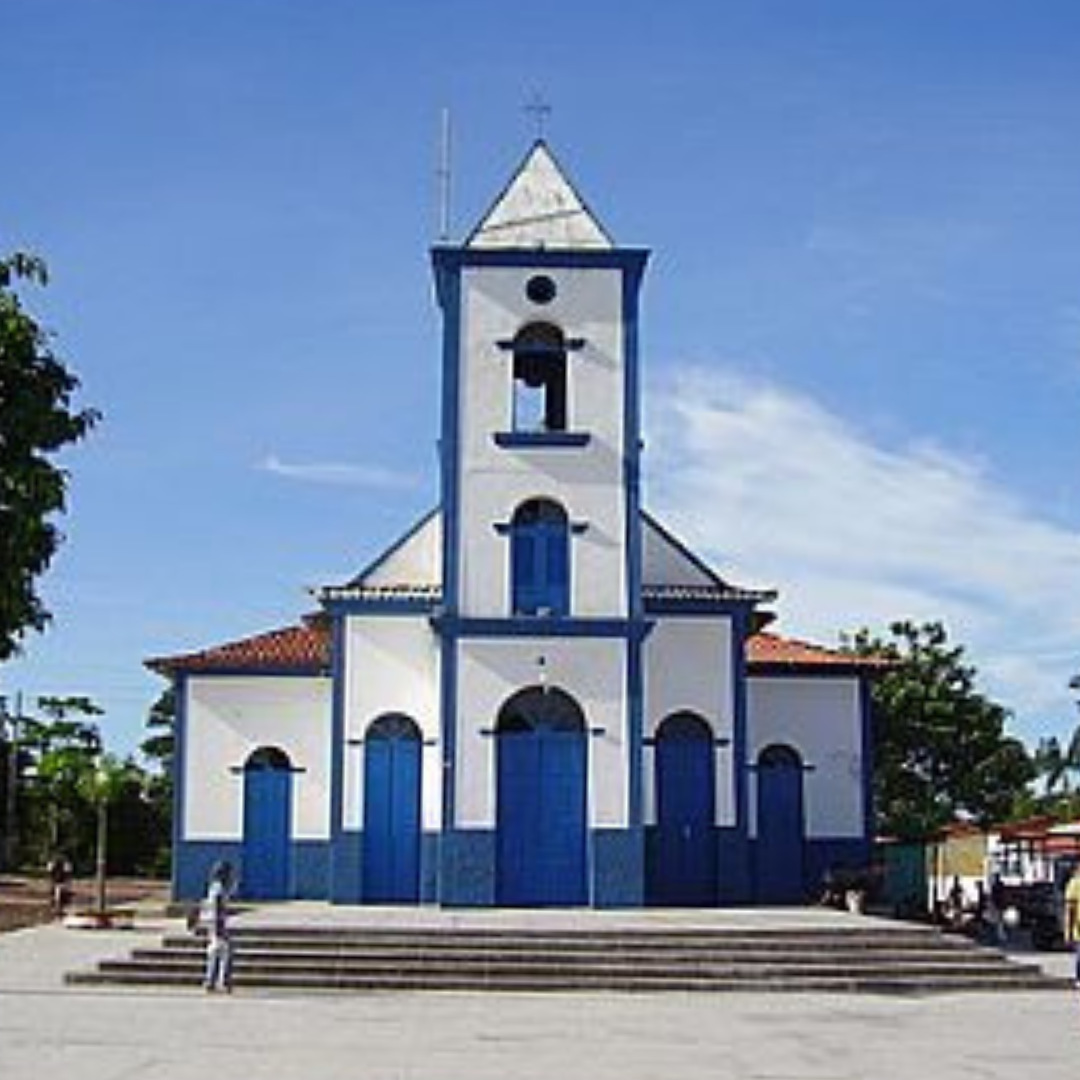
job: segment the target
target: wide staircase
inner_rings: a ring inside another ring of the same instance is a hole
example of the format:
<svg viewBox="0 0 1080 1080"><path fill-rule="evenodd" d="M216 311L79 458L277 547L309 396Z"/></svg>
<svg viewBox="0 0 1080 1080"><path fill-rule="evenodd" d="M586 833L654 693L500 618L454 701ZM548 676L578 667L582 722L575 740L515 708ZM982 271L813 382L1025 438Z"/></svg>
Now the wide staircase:
<svg viewBox="0 0 1080 1080"><path fill-rule="evenodd" d="M576 928L572 929L391 927L241 926L235 930L235 986L280 991L418 991L427 990L567 992L815 992L922 993L1060 989L1067 982L1044 975L1035 965L1013 962L998 952L918 926L901 928L871 921L848 928ZM205 942L192 934L169 934L158 947L136 948L128 958L102 961L92 970L69 973L66 981L76 984L175 987L200 985Z"/></svg>

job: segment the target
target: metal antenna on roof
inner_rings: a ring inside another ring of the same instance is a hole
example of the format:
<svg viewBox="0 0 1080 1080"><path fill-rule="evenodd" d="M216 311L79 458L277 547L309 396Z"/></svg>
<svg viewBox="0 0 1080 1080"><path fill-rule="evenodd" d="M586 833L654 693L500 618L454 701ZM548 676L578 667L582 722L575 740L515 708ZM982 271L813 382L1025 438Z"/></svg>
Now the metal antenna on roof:
<svg viewBox="0 0 1080 1080"><path fill-rule="evenodd" d="M523 107L523 111L530 115L536 127L536 139L544 139L545 128L552 112L552 107L537 89L531 95Z"/></svg>
<svg viewBox="0 0 1080 1080"><path fill-rule="evenodd" d="M441 111L440 138L438 164L436 172L438 195L438 216L439 220L438 237L439 242L444 243L449 242L451 223L451 119L449 108L444 107Z"/></svg>

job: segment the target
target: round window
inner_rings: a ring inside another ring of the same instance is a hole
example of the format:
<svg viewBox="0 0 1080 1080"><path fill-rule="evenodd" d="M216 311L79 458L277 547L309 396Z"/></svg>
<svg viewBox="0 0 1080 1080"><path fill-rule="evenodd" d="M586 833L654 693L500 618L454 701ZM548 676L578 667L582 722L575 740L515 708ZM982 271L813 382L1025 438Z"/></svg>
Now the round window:
<svg viewBox="0 0 1080 1080"><path fill-rule="evenodd" d="M532 276L527 282L525 291L529 300L537 304L548 304L555 298L557 291L555 283L551 278L545 275Z"/></svg>

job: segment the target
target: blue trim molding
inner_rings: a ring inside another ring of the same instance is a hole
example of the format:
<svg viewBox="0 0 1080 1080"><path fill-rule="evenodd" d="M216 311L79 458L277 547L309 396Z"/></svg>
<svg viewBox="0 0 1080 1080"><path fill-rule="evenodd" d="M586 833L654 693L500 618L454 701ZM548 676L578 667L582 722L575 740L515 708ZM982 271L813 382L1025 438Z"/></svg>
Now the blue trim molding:
<svg viewBox="0 0 1080 1080"><path fill-rule="evenodd" d="M453 245L440 245L432 248L431 257L435 273L438 299L444 309L452 305L451 290L454 278L463 268L492 267L515 268L616 269L623 271L636 289L650 254L647 249L633 248L589 249L514 249L470 248Z"/></svg>
<svg viewBox="0 0 1080 1080"><path fill-rule="evenodd" d="M873 777L875 772L874 759L875 749L873 688L871 679L864 675L860 680L859 690L860 698L861 740L860 757L862 768L862 779L864 838L867 844L871 844L875 833L875 807Z"/></svg>
<svg viewBox="0 0 1080 1080"><path fill-rule="evenodd" d="M172 765L173 795L172 849L171 886L173 899L188 898L183 860L183 848L184 838L182 826L185 816L186 793L187 727L187 703L188 685L186 676L181 673L176 673L173 681L175 701L174 740L174 751Z"/></svg>
<svg viewBox="0 0 1080 1080"><path fill-rule="evenodd" d="M733 697L732 764L736 817L734 829L718 829L719 896L722 902L732 904L747 903L752 899L754 888L752 877L752 855L748 841L749 815L748 771L745 765L748 759L748 716L746 643L751 624L750 609L744 609L731 618L731 644L730 665Z"/></svg>
<svg viewBox="0 0 1080 1080"><path fill-rule="evenodd" d="M329 881L329 898L335 902L346 902L355 896L352 890L350 856L345 839L343 814L344 806L344 758L346 746L346 724L345 709L347 662L347 615L336 613L333 618L331 630L332 703L331 710L330 858Z"/></svg>
<svg viewBox="0 0 1080 1080"><path fill-rule="evenodd" d="M495 432L492 437L495 444L504 449L527 450L582 448L588 445L591 440L590 434L583 432L559 431L516 431L512 432Z"/></svg>
<svg viewBox="0 0 1080 1080"><path fill-rule="evenodd" d="M549 616L521 616L506 618L461 618L445 614L435 616L430 620L433 627L444 639L483 638L602 638L643 639L652 628L653 622L638 620Z"/></svg>

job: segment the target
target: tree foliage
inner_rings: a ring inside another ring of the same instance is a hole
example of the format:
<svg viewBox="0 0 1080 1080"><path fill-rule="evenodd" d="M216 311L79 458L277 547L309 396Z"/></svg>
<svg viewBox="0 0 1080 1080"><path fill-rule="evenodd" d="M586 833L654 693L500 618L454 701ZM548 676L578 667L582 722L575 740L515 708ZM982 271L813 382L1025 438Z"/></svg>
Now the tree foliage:
<svg viewBox="0 0 1080 1080"><path fill-rule="evenodd" d="M20 865L28 869L42 868L55 854L65 853L81 874L92 869L101 840L98 831L101 806L108 805L108 871L122 874L163 872L168 862L169 815L153 791L157 780L131 759L119 760L105 752L98 724L102 711L91 700L81 697L39 698L32 715L20 717L19 838Z"/></svg>
<svg viewBox="0 0 1080 1080"><path fill-rule="evenodd" d="M35 588L36 579L49 565L61 538L53 517L66 508L67 475L49 457L67 445L83 438L99 418L94 409L73 409L72 398L79 384L77 379L51 351L50 336L26 310L14 288L19 281L44 286L47 282L46 264L31 255L16 254L0 261L0 663L17 651L20 634L29 629L42 630L50 616Z"/></svg>
<svg viewBox="0 0 1080 1080"><path fill-rule="evenodd" d="M873 689L875 797L878 834L909 838L922 837L960 816L984 825L1008 819L1035 774L1034 765L1020 741L1005 734L1008 711L976 688L976 669L965 661L963 647L951 644L941 623L898 622L891 625L887 637L880 638L863 629L846 643L850 649L862 655L881 655L892 661L892 666L877 679Z"/></svg>
<svg viewBox="0 0 1080 1080"><path fill-rule="evenodd" d="M1064 746L1057 736L1044 737L1040 740L1034 755L1034 763L1039 784L1029 801L1029 813L1048 816L1061 821L1076 820L1080 815L1080 725L1076 725ZM1070 680L1069 686L1074 692L1080 690L1080 675Z"/></svg>

